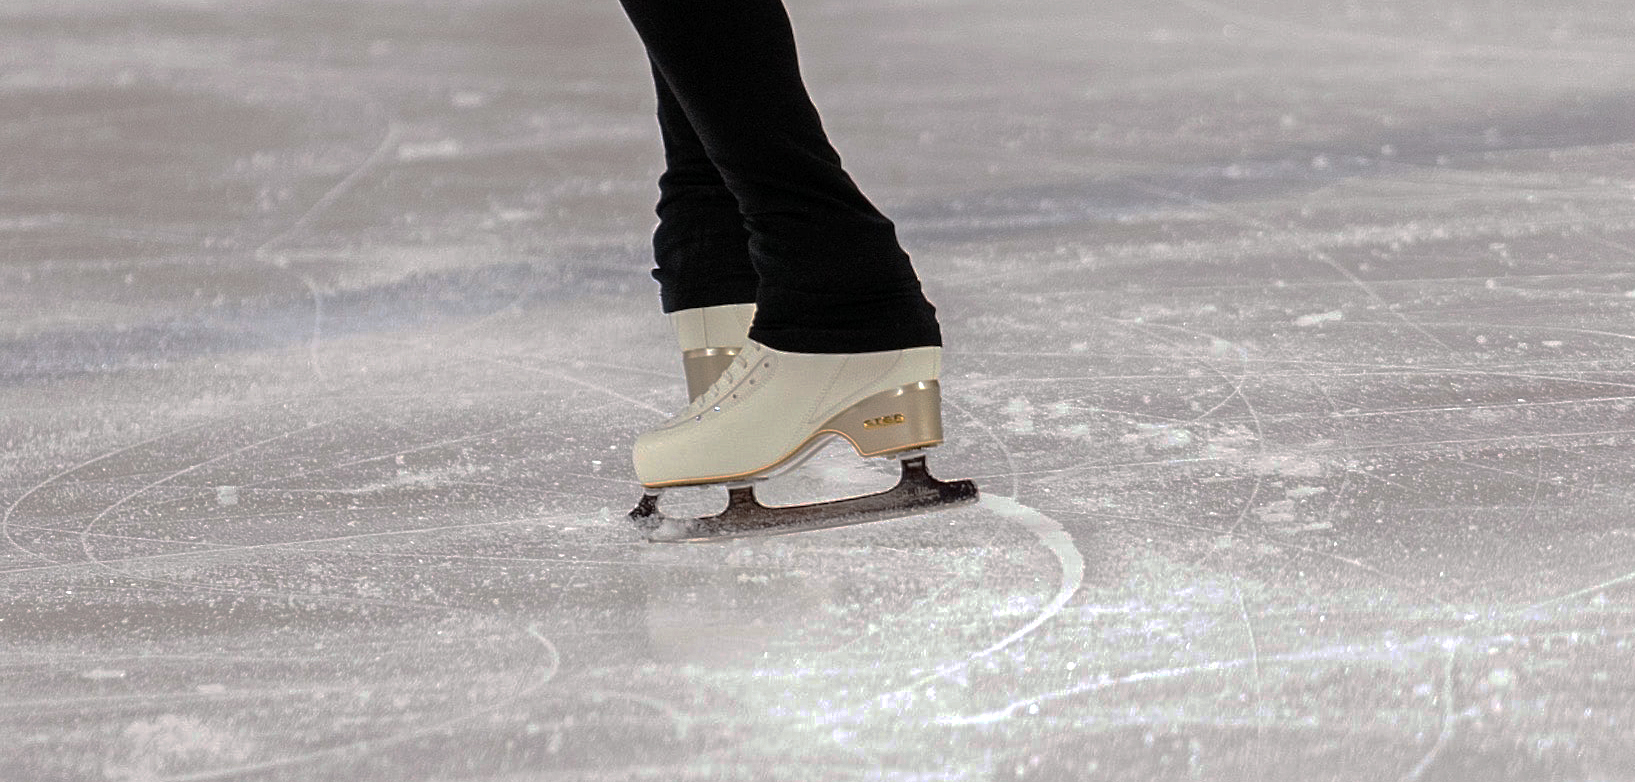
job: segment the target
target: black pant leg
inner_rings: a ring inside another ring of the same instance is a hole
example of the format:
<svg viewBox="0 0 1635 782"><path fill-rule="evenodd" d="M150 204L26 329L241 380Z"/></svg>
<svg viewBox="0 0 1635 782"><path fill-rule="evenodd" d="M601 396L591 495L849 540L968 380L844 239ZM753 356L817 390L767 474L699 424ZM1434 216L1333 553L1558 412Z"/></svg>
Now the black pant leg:
<svg viewBox="0 0 1635 782"><path fill-rule="evenodd" d="M662 306L665 313L700 307L755 302L759 280L748 253L749 236L736 198L727 187L662 75L654 68L658 113L667 167L659 182L661 195L656 211L661 221L653 237L656 265L653 275L660 284Z"/></svg>
<svg viewBox="0 0 1635 782"><path fill-rule="evenodd" d="M792 29L780 0L621 0L661 77L738 205L749 235L749 254L759 278L757 319L751 337L774 348L802 352L859 352L941 344L935 311L925 299L909 259L897 240L894 226L858 191L828 140L800 77Z"/></svg>

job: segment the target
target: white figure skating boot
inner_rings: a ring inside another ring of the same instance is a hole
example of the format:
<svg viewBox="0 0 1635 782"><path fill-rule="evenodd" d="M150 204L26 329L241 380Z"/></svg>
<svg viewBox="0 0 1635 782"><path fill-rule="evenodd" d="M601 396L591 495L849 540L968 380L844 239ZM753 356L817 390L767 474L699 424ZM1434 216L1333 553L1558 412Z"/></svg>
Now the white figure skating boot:
<svg viewBox="0 0 1635 782"><path fill-rule="evenodd" d="M922 450L942 443L939 380L941 348L931 347L858 354L812 354L783 352L747 340L744 348L723 373L679 415L638 439L633 453L636 471L647 492L630 518L654 540L702 540L797 531L879 520L977 500L977 489L969 480L945 484L926 473ZM874 495L800 506L766 507L754 500L752 483L797 466L829 440L844 439L863 457L898 457L904 472L896 488ZM666 519L657 509L658 494L666 487L721 483L729 486L729 506L721 515L699 519Z"/></svg>
<svg viewBox="0 0 1635 782"><path fill-rule="evenodd" d="M681 352L689 399L696 399L710 387L740 352L748 340L747 336L755 311L755 303L745 303L687 309L671 313L670 318L676 334Z"/></svg>

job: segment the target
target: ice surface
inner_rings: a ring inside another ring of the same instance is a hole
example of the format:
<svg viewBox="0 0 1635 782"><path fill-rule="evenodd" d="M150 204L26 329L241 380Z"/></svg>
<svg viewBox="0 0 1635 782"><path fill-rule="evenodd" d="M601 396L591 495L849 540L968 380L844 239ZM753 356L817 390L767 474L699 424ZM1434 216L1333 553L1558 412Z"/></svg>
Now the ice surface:
<svg viewBox="0 0 1635 782"><path fill-rule="evenodd" d="M947 445L932 455L936 475L977 478L989 499L973 509L811 535L697 547L647 546L621 520L636 496L627 447L681 401L680 370L645 267L659 152L642 52L613 1L9 0L0 19L0 780L790 779L1635 779L1635 77L1635 14L1614 0L1018 0L790 0L813 92L852 171L898 224L945 322ZM889 486L895 470L831 452L766 494L790 502Z"/></svg>

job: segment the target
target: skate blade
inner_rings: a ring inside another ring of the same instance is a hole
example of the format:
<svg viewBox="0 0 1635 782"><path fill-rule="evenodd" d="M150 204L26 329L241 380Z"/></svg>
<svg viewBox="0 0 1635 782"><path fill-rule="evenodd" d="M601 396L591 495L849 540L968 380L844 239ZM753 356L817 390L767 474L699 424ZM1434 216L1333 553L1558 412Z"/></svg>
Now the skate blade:
<svg viewBox="0 0 1635 782"><path fill-rule="evenodd" d="M714 516L680 519L666 517L657 509L657 495L645 495L628 517L653 542L706 542L736 538L770 536L847 526L908 516L978 502L979 492L974 482L967 480L944 482L929 475L923 455L902 460L902 474L896 486L881 493L819 503L789 506L765 506L755 499L752 486L729 488L728 508Z"/></svg>

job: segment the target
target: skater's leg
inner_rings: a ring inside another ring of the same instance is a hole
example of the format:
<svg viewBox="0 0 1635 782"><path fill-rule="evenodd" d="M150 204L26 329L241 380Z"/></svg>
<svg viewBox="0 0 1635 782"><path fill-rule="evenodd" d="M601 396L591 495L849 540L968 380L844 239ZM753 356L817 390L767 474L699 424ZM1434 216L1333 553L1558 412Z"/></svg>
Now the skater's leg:
<svg viewBox="0 0 1635 782"><path fill-rule="evenodd" d="M737 201L712 162L665 79L654 69L657 109L667 168L659 180L660 196L656 211L660 221L653 238L656 266L652 276L660 282L663 310L668 313L724 305L753 304L759 281L748 253L749 236Z"/></svg>
<svg viewBox="0 0 1635 782"><path fill-rule="evenodd" d="M712 342L742 326L743 305L696 305L709 295L694 290L691 268L721 268L686 246L728 243L722 184L737 205L757 280L755 324L735 359L726 367L697 365L698 375L719 375L681 415L639 438L634 451L636 474L649 491L630 518L653 539L677 540L784 531L891 517L976 501L978 489L969 482L944 483L931 478L918 451L942 442L939 393L940 335L935 316L889 221L868 202L842 168L800 80L792 32L780 0L622 0L656 67L669 168L662 187L659 276L683 346ZM768 509L754 502L752 487L735 486L727 512L711 519L666 521L658 510L657 495L666 486L759 480L794 466L829 438L844 438L861 456L894 456L904 460L900 485L882 494L793 508Z"/></svg>
<svg viewBox="0 0 1635 782"><path fill-rule="evenodd" d="M749 234L748 250L759 278L753 339L780 350L813 353L846 353L891 350L941 344L937 321L892 225L861 193L843 169L801 81L789 19L779 0L621 0L671 96L736 201Z"/></svg>
<svg viewBox="0 0 1635 782"><path fill-rule="evenodd" d="M659 182L661 195L656 210L661 221L653 237L656 266L652 276L660 283L663 310L670 314L680 348L689 397L695 398L708 388L745 345L759 280L748 254L749 237L737 201L710 160L670 88L655 67L657 110L667 167Z"/></svg>

